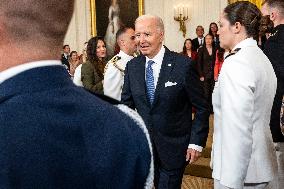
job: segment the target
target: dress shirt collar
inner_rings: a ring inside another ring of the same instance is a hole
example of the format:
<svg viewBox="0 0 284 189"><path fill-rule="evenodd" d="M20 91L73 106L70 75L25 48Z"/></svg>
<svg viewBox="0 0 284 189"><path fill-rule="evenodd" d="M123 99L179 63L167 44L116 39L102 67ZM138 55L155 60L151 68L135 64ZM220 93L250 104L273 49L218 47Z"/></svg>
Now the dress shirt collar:
<svg viewBox="0 0 284 189"><path fill-rule="evenodd" d="M257 46L257 44L255 40L251 37L252 38L247 38L244 40L238 43L232 50L233 51L238 48L242 49L242 48L250 46Z"/></svg>
<svg viewBox="0 0 284 189"><path fill-rule="evenodd" d="M42 61L39 61L31 62L23 64L18 65L5 70L1 72L0 73L0 84L4 82L4 81L9 79L15 76L20 73L34 68L48 66L53 66L57 65L61 66L62 65L60 61L56 60L46 60Z"/></svg>
<svg viewBox="0 0 284 189"><path fill-rule="evenodd" d="M164 57L165 52L165 48L163 45L160 50L156 56L151 59L146 56L146 68L148 64L149 59L150 60L152 60L156 63L155 64L161 65Z"/></svg>
<svg viewBox="0 0 284 189"><path fill-rule="evenodd" d="M120 51L118 54L118 56L125 60L127 61L125 62L127 62L134 58L134 57L127 54L121 50Z"/></svg>

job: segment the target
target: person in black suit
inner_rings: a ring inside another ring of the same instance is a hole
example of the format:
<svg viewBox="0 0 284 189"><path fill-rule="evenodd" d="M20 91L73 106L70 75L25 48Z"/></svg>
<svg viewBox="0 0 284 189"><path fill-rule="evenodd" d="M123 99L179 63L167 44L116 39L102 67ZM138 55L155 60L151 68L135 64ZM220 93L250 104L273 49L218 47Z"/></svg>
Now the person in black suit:
<svg viewBox="0 0 284 189"><path fill-rule="evenodd" d="M214 69L216 57L216 50L214 44L213 37L211 34L207 34L204 39L205 39L205 44L201 47L199 49L197 57L197 69L199 76L200 80L202 83L203 88L205 97L206 98L210 108L210 112L212 113L213 112L212 99L212 94L214 87Z"/></svg>
<svg viewBox="0 0 284 189"><path fill-rule="evenodd" d="M76 87L70 79L68 74L61 64L59 59L63 41L70 21L73 14L74 0L34 0L24 1L20 0L8 1L3 0L0 4L1 17L0 22L2 40L0 44L0 102L0 146L1 150L0 157L0 188L43 189L53 189L57 188L66 189L91 189L98 188L123 189L144 188L153 189L153 167L150 140L146 127L140 116L125 105L113 105L88 92L82 88ZM13 50L13 59L5 55Z"/></svg>
<svg viewBox="0 0 284 189"><path fill-rule="evenodd" d="M263 4L261 11L262 11L263 15L269 15L271 20L274 24L274 28L270 36L267 40L264 46L264 52L270 60L275 72L277 79L277 88L276 93L273 104L271 114L270 127L274 144L276 150L278 165L278 182L279 188L284 188L284 135L282 135L280 127L280 116L282 100L284 93L284 32L284 0L266 0Z"/></svg>
<svg viewBox="0 0 284 189"><path fill-rule="evenodd" d="M204 30L203 26L200 25L196 27L196 33L197 37L192 40L192 47L193 45L192 50L194 51L198 51L199 48L203 46L204 42Z"/></svg>
<svg viewBox="0 0 284 189"><path fill-rule="evenodd" d="M149 15L144 15L137 18L135 25L135 34L137 43L142 54L128 62L126 67L124 84L122 94L122 102L132 108L137 110L144 120L149 131L153 146L154 152L155 176L154 183L156 189L160 189L164 188L175 189L180 188L185 167L188 162L193 162L197 160L206 142L208 131L208 116L209 118L208 106L204 97L196 72L194 72L190 59L183 55L171 51L166 47L162 45L164 37L164 27L163 22L160 17ZM197 109L194 120L192 125L192 105Z"/></svg>
<svg viewBox="0 0 284 189"><path fill-rule="evenodd" d="M63 54L61 56L61 61L64 67L68 70L70 70L69 57L70 59L70 46L68 45L64 45L63 48Z"/></svg>

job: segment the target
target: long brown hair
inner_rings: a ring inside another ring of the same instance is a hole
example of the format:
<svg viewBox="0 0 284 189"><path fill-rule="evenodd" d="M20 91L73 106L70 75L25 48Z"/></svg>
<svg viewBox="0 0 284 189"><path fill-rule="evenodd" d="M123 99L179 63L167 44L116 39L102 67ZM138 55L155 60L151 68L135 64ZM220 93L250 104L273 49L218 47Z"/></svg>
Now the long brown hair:
<svg viewBox="0 0 284 189"><path fill-rule="evenodd" d="M87 60L93 64L94 64L95 68L95 69L100 77L104 76L103 75L105 63L104 57L103 60L100 60L96 53L97 45L100 39L105 44L103 37L99 36L95 36L97 37L93 37L88 41L87 50Z"/></svg>

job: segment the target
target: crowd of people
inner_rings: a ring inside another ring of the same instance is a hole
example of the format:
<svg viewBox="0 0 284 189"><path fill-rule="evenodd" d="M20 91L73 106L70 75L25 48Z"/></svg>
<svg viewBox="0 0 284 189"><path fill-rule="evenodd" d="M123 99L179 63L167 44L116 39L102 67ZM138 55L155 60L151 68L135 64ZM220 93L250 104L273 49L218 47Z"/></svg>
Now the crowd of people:
<svg viewBox="0 0 284 189"><path fill-rule="evenodd" d="M116 42L119 49L118 53L108 61L105 37L95 36L85 43L86 47L81 55L71 50L69 45L61 46L73 13L74 0L55 1L30 0L29 3L18 0L16 4L12 1L1 1L0 8L2 15L0 22L2 36L0 74L0 144L1 148L0 163L0 188L118 188L177 189L181 187L183 175L186 166L198 160L205 146L208 135L210 113L214 113L214 128L211 161L215 189L279 189L284 187L284 120L283 116L284 84L284 0L265 0L260 11L253 3L245 1L236 2L226 6L220 15L219 26L213 21L209 26L208 33L204 35L204 28L200 25L196 27L196 38L185 40L181 52L174 52L163 45L165 29L162 18L148 14L140 16L135 20L135 28L119 27L115 33ZM29 16L10 17L13 12ZM15 55L13 59L5 55L12 50ZM52 9L48 8L51 3L56 6ZM38 12L45 16L39 18ZM56 14L63 11L64 15Z"/></svg>

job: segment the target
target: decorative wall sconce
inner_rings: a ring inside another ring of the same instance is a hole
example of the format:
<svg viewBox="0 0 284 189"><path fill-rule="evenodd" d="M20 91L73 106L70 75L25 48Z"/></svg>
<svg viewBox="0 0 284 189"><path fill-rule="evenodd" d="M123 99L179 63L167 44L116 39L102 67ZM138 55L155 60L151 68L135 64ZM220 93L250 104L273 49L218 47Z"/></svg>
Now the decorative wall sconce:
<svg viewBox="0 0 284 189"><path fill-rule="evenodd" d="M174 20L179 22L180 26L180 29L179 30L183 32L183 37L185 37L186 33L186 28L185 21L188 20L189 14L189 10L188 6L183 5L179 5L175 7L174 8Z"/></svg>

